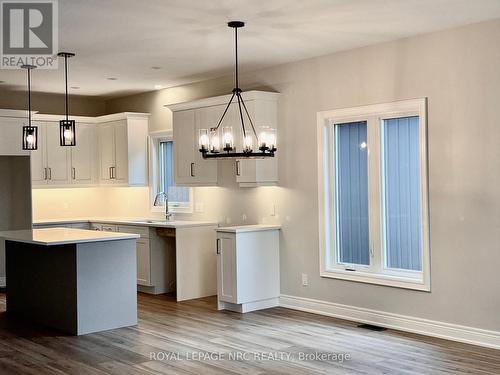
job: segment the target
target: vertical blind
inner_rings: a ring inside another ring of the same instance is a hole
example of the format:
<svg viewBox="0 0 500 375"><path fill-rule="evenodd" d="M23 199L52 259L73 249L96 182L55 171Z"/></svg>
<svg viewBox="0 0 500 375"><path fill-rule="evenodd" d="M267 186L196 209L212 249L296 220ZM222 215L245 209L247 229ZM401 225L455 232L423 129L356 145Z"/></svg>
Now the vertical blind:
<svg viewBox="0 0 500 375"><path fill-rule="evenodd" d="M354 122L335 125L335 177L336 231L337 261L343 263L369 265L369 235L368 212L368 176L367 139L367 122Z"/></svg>
<svg viewBox="0 0 500 375"><path fill-rule="evenodd" d="M169 201L183 203L189 202L189 188L175 186L174 178L173 149L173 141L164 141L160 143L160 191L167 193Z"/></svg>
<svg viewBox="0 0 500 375"><path fill-rule="evenodd" d="M384 120L382 129L383 135L382 157L383 161L383 190L384 202L383 206L384 216L384 244L387 267L391 268L420 271L422 270L421 248L421 213L420 190L420 164L419 141L419 117L405 117L400 118Z"/></svg>

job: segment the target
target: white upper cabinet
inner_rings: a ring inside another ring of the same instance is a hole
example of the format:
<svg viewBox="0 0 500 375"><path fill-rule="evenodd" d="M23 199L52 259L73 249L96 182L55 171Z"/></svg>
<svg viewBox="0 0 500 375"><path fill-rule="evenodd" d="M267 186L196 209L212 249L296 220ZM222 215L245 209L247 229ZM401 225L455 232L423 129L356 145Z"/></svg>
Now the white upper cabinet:
<svg viewBox="0 0 500 375"><path fill-rule="evenodd" d="M19 110L0 110L0 155L29 155L29 151L22 151L22 129L23 125L28 125L28 112Z"/></svg>
<svg viewBox="0 0 500 375"><path fill-rule="evenodd" d="M198 144L199 129L209 129L216 126L224 111L231 96L226 95L166 106L173 111L173 125L175 160L175 176L176 184L183 186L209 186L217 184L217 160L203 160ZM242 159L235 162L234 169L235 178L241 187L249 187L267 185L276 185L278 181L278 171L277 156L272 158L260 159ZM250 91L241 93L258 135L261 126L268 126L274 128L278 131L277 106L279 94L270 92L256 91ZM240 113L237 102L231 105L220 127L232 125L235 144L238 150L242 150L242 142L243 138ZM242 106L246 132L254 132ZM279 155L279 148L276 155ZM254 148L258 148L255 143Z"/></svg>
<svg viewBox="0 0 500 375"><path fill-rule="evenodd" d="M76 129L76 146L71 147L71 180L73 184L90 184L94 183L95 169L95 150L96 138L93 124L79 123Z"/></svg>
<svg viewBox="0 0 500 375"><path fill-rule="evenodd" d="M31 170L33 187L55 187L82 186L95 184L95 148L96 140L93 123L94 118L71 116L76 122L76 146L60 146L59 120L65 117L61 115L49 115L37 114L33 117L34 125L38 126L38 149L31 152Z"/></svg>
<svg viewBox="0 0 500 375"><path fill-rule="evenodd" d="M99 172L100 182L104 184L112 184L136 186L148 185L148 156L147 152L148 122L149 115L140 113L122 113L120 114L108 115L97 118L98 124Z"/></svg>

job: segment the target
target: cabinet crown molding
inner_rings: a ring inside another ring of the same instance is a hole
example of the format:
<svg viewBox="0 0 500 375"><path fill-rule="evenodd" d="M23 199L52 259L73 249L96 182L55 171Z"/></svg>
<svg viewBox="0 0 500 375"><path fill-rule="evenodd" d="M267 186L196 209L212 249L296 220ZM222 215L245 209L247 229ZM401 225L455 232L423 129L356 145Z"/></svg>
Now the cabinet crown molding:
<svg viewBox="0 0 500 375"><path fill-rule="evenodd" d="M4 109L0 109L0 117L20 118L28 118L28 111L26 110L18 110ZM38 111L31 111L33 117L37 112Z"/></svg>
<svg viewBox="0 0 500 375"><path fill-rule="evenodd" d="M191 109L207 107L226 104L228 103L232 95L233 94L224 95L200 99L178 103L163 105L167 108L174 112ZM281 94L277 92L270 92L264 91L252 90L242 92L242 96L245 101L258 100L277 101Z"/></svg>

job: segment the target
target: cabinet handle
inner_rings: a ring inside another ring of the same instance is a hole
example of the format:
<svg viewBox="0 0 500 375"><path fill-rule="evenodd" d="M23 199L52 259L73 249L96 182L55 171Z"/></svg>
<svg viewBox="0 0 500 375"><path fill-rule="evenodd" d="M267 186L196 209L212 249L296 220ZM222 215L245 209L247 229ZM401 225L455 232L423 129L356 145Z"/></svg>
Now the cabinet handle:
<svg viewBox="0 0 500 375"><path fill-rule="evenodd" d="M112 179L116 179L115 167L113 167L115 166L111 167L112 175Z"/></svg>
<svg viewBox="0 0 500 375"><path fill-rule="evenodd" d="M76 178L76 171L75 167L72 167L72 179L75 180Z"/></svg>
<svg viewBox="0 0 500 375"><path fill-rule="evenodd" d="M240 166L240 162L241 161L237 160L235 166L236 164L236 175L239 176L241 175Z"/></svg>
<svg viewBox="0 0 500 375"><path fill-rule="evenodd" d="M48 178L47 168L44 168L44 180L47 180Z"/></svg>
<svg viewBox="0 0 500 375"><path fill-rule="evenodd" d="M48 171L49 172L48 179L51 180L52 180L52 179L51 175L52 177L51 173L51 169L49 166Z"/></svg>
<svg viewBox="0 0 500 375"><path fill-rule="evenodd" d="M220 254L220 245L221 241L220 243L221 240L218 238L216 241L216 253L219 254Z"/></svg>
<svg viewBox="0 0 500 375"><path fill-rule="evenodd" d="M195 176L194 171L194 163L191 163L190 167L190 171L191 177L194 177Z"/></svg>

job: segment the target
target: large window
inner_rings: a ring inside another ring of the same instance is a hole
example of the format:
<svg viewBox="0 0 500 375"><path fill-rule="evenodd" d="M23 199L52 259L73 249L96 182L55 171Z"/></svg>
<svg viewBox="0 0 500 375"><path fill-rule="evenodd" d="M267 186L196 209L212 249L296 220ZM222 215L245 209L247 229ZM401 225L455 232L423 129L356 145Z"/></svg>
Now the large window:
<svg viewBox="0 0 500 375"><path fill-rule="evenodd" d="M323 112L318 114L319 138L320 218L321 268L322 276L430 291L427 196L426 121L426 101L422 99Z"/></svg>
<svg viewBox="0 0 500 375"><path fill-rule="evenodd" d="M174 174L174 154L173 149L174 145L172 139L171 134L167 132L152 134L150 144L151 154L150 167L152 172L151 177L151 202L154 202L154 198L158 192L165 192L169 200L169 209L173 212L192 212L192 189L187 187L180 187L175 185ZM152 211L164 211L164 208L158 207L152 207Z"/></svg>

